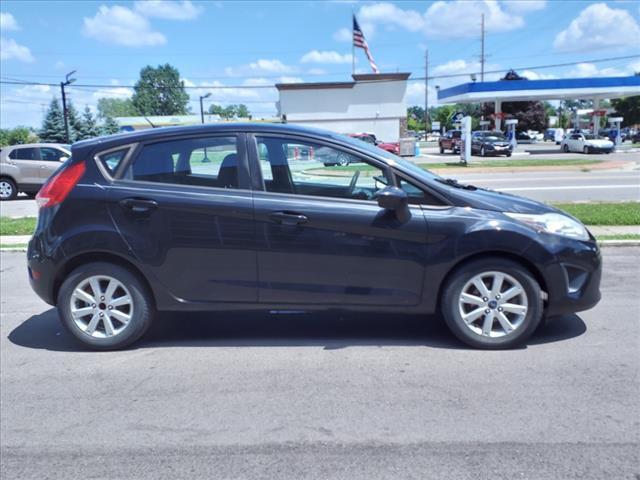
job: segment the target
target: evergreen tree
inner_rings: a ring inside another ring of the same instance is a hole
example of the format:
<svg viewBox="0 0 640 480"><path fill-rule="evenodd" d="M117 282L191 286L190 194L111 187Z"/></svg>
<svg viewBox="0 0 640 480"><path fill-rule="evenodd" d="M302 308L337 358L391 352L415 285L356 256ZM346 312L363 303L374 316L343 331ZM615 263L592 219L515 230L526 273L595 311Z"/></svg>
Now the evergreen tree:
<svg viewBox="0 0 640 480"><path fill-rule="evenodd" d="M57 98L53 98L43 121L42 127L39 133L39 136L42 142L61 143L66 143L63 113L59 102Z"/></svg>
<svg viewBox="0 0 640 480"><path fill-rule="evenodd" d="M121 130L117 122L111 117L106 117L104 124L102 125L101 132L102 135L108 135L117 133Z"/></svg>
<svg viewBox="0 0 640 480"><path fill-rule="evenodd" d="M88 106L86 106L82 116L82 120L79 127L78 134L76 140L82 140L91 138L96 137L100 135L100 130L97 124L96 120Z"/></svg>
<svg viewBox="0 0 640 480"><path fill-rule="evenodd" d="M80 133L84 128L83 124L83 120L81 116L75 108L72 102L68 100L67 105L67 117L69 128L69 139L70 143L80 140Z"/></svg>

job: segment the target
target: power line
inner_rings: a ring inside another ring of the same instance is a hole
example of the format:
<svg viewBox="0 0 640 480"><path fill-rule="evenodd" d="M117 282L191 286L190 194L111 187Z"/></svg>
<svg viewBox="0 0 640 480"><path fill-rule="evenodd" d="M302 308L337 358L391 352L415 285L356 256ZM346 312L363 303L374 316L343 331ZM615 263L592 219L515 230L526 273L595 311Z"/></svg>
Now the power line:
<svg viewBox="0 0 640 480"><path fill-rule="evenodd" d="M492 70L483 72L486 74L502 73L512 69L517 70L536 70L574 66L583 63L601 63L640 58L640 54L623 56L594 59L560 63L531 66L523 66ZM272 89L276 87L275 83L268 85L213 85L174 87L162 87L165 88L183 88L187 90L193 89L200 90L222 90L237 89L241 90ZM0 80L0 84L17 85L28 85L59 86L55 83L41 82L37 82L25 80ZM74 84L74 88L134 88L135 85L90 84ZM427 78L430 80L463 77L481 73L476 71L469 71L455 74L432 75ZM407 81L400 79L384 79L382 80L366 80L360 81L357 83L377 83ZM428 77L412 77L408 81L423 81Z"/></svg>

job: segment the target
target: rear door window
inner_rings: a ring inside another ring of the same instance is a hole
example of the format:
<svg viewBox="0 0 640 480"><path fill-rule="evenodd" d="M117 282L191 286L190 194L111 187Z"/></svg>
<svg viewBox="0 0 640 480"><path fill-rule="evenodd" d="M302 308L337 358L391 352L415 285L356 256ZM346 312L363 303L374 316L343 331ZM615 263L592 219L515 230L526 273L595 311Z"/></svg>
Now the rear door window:
<svg viewBox="0 0 640 480"><path fill-rule="evenodd" d="M10 153L9 158L19 160L40 160L40 156L37 148L31 148L28 147L24 148L19 148L15 149Z"/></svg>
<svg viewBox="0 0 640 480"><path fill-rule="evenodd" d="M237 138L233 136L219 137L192 138L168 141L145 145L132 164L126 177L134 180L139 181L235 189L239 188L238 175L238 159Z"/></svg>
<svg viewBox="0 0 640 480"><path fill-rule="evenodd" d="M40 147L41 160L46 161L51 161L58 162L63 157L68 157L69 155L65 152L56 148L46 147Z"/></svg>

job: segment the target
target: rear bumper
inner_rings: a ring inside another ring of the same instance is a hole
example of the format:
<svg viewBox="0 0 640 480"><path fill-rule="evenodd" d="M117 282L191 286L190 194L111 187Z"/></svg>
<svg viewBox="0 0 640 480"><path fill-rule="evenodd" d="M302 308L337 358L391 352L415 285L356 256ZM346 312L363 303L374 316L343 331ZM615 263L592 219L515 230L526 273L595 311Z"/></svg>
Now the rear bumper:
<svg viewBox="0 0 640 480"><path fill-rule="evenodd" d="M34 235L28 244L27 257L27 265L30 284L33 290L42 300L51 305L55 305L56 301L54 291L56 272L53 261L46 255L38 236Z"/></svg>

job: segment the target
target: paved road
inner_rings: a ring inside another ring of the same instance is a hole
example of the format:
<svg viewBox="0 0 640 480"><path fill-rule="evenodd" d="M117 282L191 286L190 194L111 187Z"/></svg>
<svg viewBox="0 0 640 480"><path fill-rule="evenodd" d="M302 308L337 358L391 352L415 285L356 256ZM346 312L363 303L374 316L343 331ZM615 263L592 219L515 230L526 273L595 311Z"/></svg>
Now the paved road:
<svg viewBox="0 0 640 480"><path fill-rule="evenodd" d="M434 319L407 317L264 315L166 316L139 347L125 352L95 353L80 351L59 325L55 312L29 292L23 254L0 253L2 298L0 326L1 478L117 478L122 479L199 478L234 479L390 479L637 479L640 474L640 402L639 372L640 304L639 248L606 248L602 303L589 312L560 318L543 328L524 349L499 352L466 350Z"/></svg>

